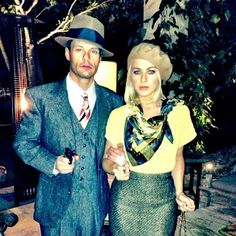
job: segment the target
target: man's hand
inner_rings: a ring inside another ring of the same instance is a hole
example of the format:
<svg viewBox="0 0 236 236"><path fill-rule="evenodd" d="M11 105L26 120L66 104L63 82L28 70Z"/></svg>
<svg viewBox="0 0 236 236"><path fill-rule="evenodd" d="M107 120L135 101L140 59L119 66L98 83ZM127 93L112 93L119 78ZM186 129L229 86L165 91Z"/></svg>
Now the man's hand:
<svg viewBox="0 0 236 236"><path fill-rule="evenodd" d="M79 156L75 155L73 156L73 160L71 164L68 162L70 162L68 158L66 158L62 155L60 156L58 156L56 160L55 167L57 171L61 174L67 174L73 172L73 171L75 167L75 161L79 159Z"/></svg>
<svg viewBox="0 0 236 236"><path fill-rule="evenodd" d="M117 163L117 158L119 159L120 156L124 156L123 144L122 146L122 144L118 144L116 147L112 147L112 146L107 149L106 153L106 157L110 160Z"/></svg>

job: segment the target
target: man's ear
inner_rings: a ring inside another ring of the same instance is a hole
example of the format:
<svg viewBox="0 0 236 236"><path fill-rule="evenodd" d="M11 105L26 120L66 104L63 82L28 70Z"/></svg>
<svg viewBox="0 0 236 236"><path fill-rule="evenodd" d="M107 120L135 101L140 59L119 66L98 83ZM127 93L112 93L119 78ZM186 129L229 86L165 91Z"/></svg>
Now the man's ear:
<svg viewBox="0 0 236 236"><path fill-rule="evenodd" d="M70 61L70 51L66 46L65 51L65 56L68 61Z"/></svg>

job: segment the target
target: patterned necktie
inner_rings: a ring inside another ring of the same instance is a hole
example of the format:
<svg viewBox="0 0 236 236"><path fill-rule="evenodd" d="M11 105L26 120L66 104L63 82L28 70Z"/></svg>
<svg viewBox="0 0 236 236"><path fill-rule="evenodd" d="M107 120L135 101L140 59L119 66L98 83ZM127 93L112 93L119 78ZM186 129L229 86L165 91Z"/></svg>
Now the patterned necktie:
<svg viewBox="0 0 236 236"><path fill-rule="evenodd" d="M85 92L82 96L83 100L83 103L82 108L79 114L79 120L82 126L85 127L86 127L87 124L90 117L90 110L88 101L88 97L86 93Z"/></svg>

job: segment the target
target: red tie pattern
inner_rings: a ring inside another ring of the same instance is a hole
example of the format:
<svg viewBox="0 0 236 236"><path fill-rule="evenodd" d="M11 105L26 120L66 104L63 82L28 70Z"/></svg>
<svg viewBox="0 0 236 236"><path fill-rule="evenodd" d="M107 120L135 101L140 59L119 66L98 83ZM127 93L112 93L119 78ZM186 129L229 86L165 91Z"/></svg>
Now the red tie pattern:
<svg viewBox="0 0 236 236"><path fill-rule="evenodd" d="M90 117L90 111L88 99L88 96L85 92L82 96L83 100L83 103L82 108L79 114L79 120L82 126L85 127L86 127L87 124Z"/></svg>

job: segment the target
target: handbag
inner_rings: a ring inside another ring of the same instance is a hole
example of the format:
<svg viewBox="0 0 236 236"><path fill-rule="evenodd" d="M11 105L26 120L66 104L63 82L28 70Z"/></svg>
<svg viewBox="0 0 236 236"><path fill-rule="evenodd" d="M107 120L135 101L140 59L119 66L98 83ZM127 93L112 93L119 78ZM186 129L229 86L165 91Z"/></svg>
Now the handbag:
<svg viewBox="0 0 236 236"><path fill-rule="evenodd" d="M183 211L181 211L180 220L179 231L178 236L187 236L187 230L186 219L185 212Z"/></svg>

